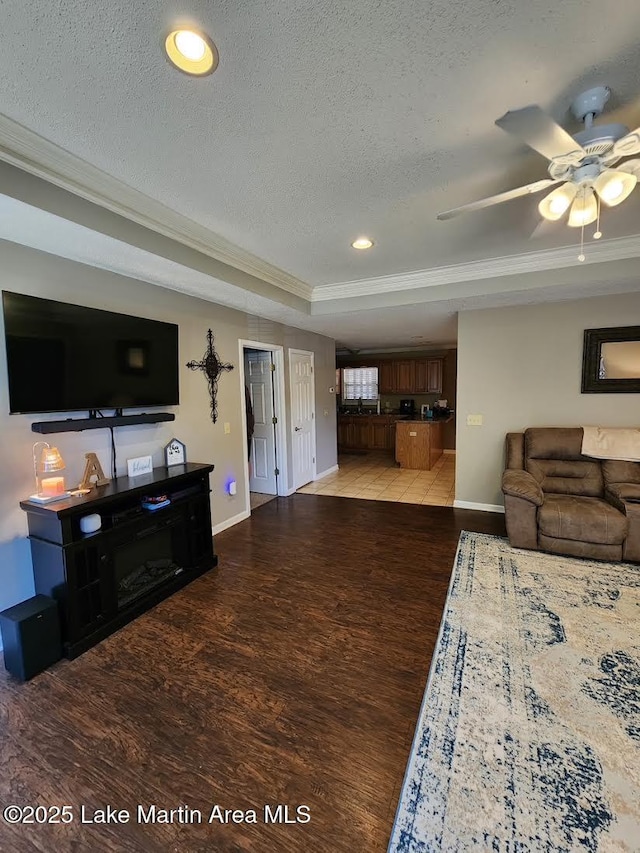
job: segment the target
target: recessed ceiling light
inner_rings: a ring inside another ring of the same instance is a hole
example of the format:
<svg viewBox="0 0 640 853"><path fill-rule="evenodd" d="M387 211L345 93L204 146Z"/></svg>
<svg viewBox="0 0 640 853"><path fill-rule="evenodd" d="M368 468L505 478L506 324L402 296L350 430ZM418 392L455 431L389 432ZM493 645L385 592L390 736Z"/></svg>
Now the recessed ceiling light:
<svg viewBox="0 0 640 853"><path fill-rule="evenodd" d="M172 64L181 71L192 76L204 76L213 72L217 67L219 59L217 48L211 39L205 33L192 29L183 28L173 30L167 35L164 44L165 51Z"/></svg>
<svg viewBox="0 0 640 853"><path fill-rule="evenodd" d="M367 249L373 247L373 241L366 237L360 237L353 241L351 245L353 248L361 250Z"/></svg>

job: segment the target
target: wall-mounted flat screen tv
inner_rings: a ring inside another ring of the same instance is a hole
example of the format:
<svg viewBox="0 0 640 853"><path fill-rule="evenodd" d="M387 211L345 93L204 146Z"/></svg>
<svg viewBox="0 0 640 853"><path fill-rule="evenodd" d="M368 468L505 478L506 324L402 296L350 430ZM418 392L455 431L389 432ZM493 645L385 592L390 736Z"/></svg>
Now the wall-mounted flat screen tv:
<svg viewBox="0 0 640 853"><path fill-rule="evenodd" d="M178 364L178 325L137 317L4 291L3 307L8 373L10 414L113 409L177 405L179 401Z"/></svg>

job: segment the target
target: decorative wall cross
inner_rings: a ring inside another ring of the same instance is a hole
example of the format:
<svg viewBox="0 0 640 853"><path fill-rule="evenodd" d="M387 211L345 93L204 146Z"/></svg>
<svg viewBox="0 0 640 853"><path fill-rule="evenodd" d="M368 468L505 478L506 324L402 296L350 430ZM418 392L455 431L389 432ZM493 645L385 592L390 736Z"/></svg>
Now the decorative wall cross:
<svg viewBox="0 0 640 853"><path fill-rule="evenodd" d="M213 334L210 328L207 334L208 346L203 358L200 362L190 361L186 366L192 370L202 370L207 378L211 402L211 415L214 425L217 420L217 391L219 379L223 371L229 371L234 369L234 365L221 363L213 345Z"/></svg>

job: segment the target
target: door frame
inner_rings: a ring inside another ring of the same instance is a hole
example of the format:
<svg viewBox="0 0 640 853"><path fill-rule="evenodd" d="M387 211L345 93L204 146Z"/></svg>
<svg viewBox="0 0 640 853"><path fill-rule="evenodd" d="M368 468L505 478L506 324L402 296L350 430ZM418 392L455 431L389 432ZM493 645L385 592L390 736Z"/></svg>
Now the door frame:
<svg viewBox="0 0 640 853"><path fill-rule="evenodd" d="M313 465L313 476L311 482L315 482L317 475L317 457L316 434L317 425L316 408L315 355L313 351L309 351L296 348L288 348L289 370L289 387L290 399L293 400L293 372L291 369L291 354L310 356L311 360L311 364L313 411L312 445ZM292 469L292 478L293 492L303 486L295 486L294 479L294 472ZM293 413L291 410L291 431L293 428Z"/></svg>
<svg viewBox="0 0 640 853"><path fill-rule="evenodd" d="M272 344L243 339L239 339L239 372L241 398L241 419L243 434L246 438L247 426L245 400L245 381L244 351L245 347L270 352L276 369L273 378L275 413L277 420L275 427L276 437L276 463L279 473L276 479L278 496L285 496L289 495L288 486L288 469L287 465L288 451L288 438L286 428L287 416L284 377L284 347ZM246 498L245 511L248 517L251 513L249 479L249 465L248 454L243 452L245 492Z"/></svg>

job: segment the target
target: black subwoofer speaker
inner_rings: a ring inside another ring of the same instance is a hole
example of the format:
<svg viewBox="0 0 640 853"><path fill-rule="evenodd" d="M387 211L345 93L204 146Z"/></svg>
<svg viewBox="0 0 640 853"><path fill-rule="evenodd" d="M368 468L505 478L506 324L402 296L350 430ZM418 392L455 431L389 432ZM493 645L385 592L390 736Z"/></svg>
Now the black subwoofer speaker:
<svg viewBox="0 0 640 853"><path fill-rule="evenodd" d="M25 681L41 672L60 659L62 655L58 606L55 600L43 595L37 595L0 613L0 626L2 637L5 668L18 679Z"/></svg>

